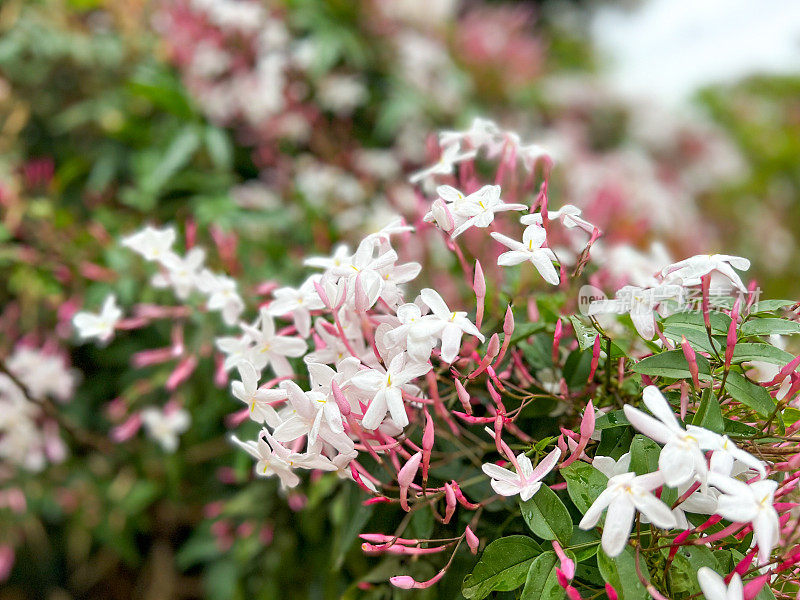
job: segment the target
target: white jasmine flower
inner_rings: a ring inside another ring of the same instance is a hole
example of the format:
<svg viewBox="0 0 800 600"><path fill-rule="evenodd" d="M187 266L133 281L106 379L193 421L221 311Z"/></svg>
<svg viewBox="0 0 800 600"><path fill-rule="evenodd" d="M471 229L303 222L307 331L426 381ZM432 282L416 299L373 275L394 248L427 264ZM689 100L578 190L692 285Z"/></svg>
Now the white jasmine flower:
<svg viewBox="0 0 800 600"><path fill-rule="evenodd" d="M192 290L196 288L205 257L205 251L200 248L194 248L187 253L185 257L181 257L171 252L167 253L160 262L166 271L155 275L152 279L152 285L157 288L173 287L177 297L182 300L187 299Z"/></svg>
<svg viewBox="0 0 800 600"><path fill-rule="evenodd" d="M538 225L530 225L523 232L522 243L497 232L492 232L491 237L510 249L498 257L498 266L511 266L527 262L533 264L545 280L552 285L558 285L560 278L558 272L552 264L557 258L551 249L541 246L545 243L546 235L544 228Z"/></svg>
<svg viewBox="0 0 800 600"><path fill-rule="evenodd" d="M241 326L252 339L256 346L248 354L256 369L262 369L269 365L277 377L282 377L293 375L294 371L286 357L296 358L303 355L307 349L307 345L305 341L297 337L278 335L275 329L274 321L266 309L262 309L259 318L261 327L246 325Z"/></svg>
<svg viewBox="0 0 800 600"><path fill-rule="evenodd" d="M472 227L486 228L492 223L497 212L525 210L527 207L523 204L514 203L508 204L500 199L501 189L499 185L487 185L460 201L453 203L453 214L467 219L456 228L450 236L454 238Z"/></svg>
<svg viewBox="0 0 800 600"><path fill-rule="evenodd" d="M718 445L718 435L701 427L690 425L685 429L682 428L666 399L657 387L652 385L645 388L643 392L644 403L653 414L654 418L629 405L624 406L624 414L635 428L655 441L664 445L659 456L659 470L668 486L674 487L688 482L696 475L704 484L708 473L708 466L703 451Z"/></svg>
<svg viewBox="0 0 800 600"><path fill-rule="evenodd" d="M420 292L421 299L431 310L434 317L444 324L439 334L441 338L441 357L445 362L452 363L458 355L460 348L463 333L467 333L476 337L484 342L485 338L471 321L466 317L467 313L463 311L451 312L441 296L434 289L426 288Z"/></svg>
<svg viewBox="0 0 800 600"><path fill-rule="evenodd" d="M521 452L516 458L520 471L516 473L493 463L482 464L482 471L491 478L491 485L495 492L504 496L520 495L521 500L528 501L541 487L541 481L554 467L562 454L560 448L555 448L533 468L530 458Z"/></svg>
<svg viewBox="0 0 800 600"><path fill-rule="evenodd" d="M591 316L608 313L624 314L629 313L634 326L641 337L649 341L656 335L654 315L662 301L675 298L682 304L684 288L678 285L665 284L647 288L642 288L635 286L624 286L618 290L614 300L600 300L592 302L589 306L588 313Z"/></svg>
<svg viewBox="0 0 800 600"><path fill-rule="evenodd" d="M362 371L351 377L352 384L361 389L374 393L369 405L362 418L362 426L368 430L374 430L380 425L388 411L396 425L402 428L409 424L402 396L402 392L411 381L427 373L433 367L428 363L423 363L410 360L406 353L399 353L392 359L386 371L377 368Z"/></svg>
<svg viewBox="0 0 800 600"><path fill-rule="evenodd" d="M713 287L721 287L720 284L724 282L724 285L731 284L739 290L745 293L746 287L734 269L745 271L749 269L750 263L749 259L728 255L716 254L714 255L697 255L665 267L661 272L662 278L669 281L676 280L686 286L700 285L702 276L712 274L712 279L711 283Z"/></svg>
<svg viewBox="0 0 800 600"><path fill-rule="evenodd" d="M189 413L183 409L164 410L154 407L148 407L141 411L142 422L150 438L158 442L166 452L173 452L177 449L179 435L185 432L189 427L191 419Z"/></svg>
<svg viewBox="0 0 800 600"><path fill-rule="evenodd" d="M601 540L601 545L606 554L611 557L619 555L624 549L630 537L634 521L635 511L639 511L658 527L668 529L676 527L676 520L669 507L651 492L664 484L663 476L658 472L638 476L632 472L614 476L609 479L606 490L601 493L585 514L579 524L580 528L586 530L594 528L599 520L604 510L608 507Z"/></svg>
<svg viewBox="0 0 800 600"><path fill-rule="evenodd" d="M582 210L574 205L566 204L556 211L548 211L548 219L552 221L558 219L567 228L571 229L577 227L590 234L592 234L596 228L595 226L581 217ZM521 217L520 222L525 225L543 225L543 218L541 212L525 215Z"/></svg>
<svg viewBox="0 0 800 600"><path fill-rule="evenodd" d="M122 316L122 312L116 303L116 299L114 295L110 295L105 299L100 313L96 314L82 311L74 315L72 321L80 338L83 339L95 338L104 343L109 341L113 338L116 325Z"/></svg>
<svg viewBox="0 0 800 600"><path fill-rule="evenodd" d="M260 389L258 383L259 375L255 368L250 362L242 361L237 366L242 381L233 381L231 385L232 394L249 407L249 418L258 423L266 423L272 427L277 427L281 421L271 403L286 399L288 394L282 389Z"/></svg>
<svg viewBox="0 0 800 600"><path fill-rule="evenodd" d="M736 479L713 472L708 477L709 483L721 491L718 501L717 514L733 522L750 523L753 528L754 537L759 549L758 555L760 564L767 563L772 550L778 543L779 537L779 521L777 513L773 505L777 482L772 480L761 480L748 484Z"/></svg>
<svg viewBox="0 0 800 600"><path fill-rule="evenodd" d="M293 457L297 456L277 441L266 429L262 429L256 441L241 441L234 435L230 436L233 441L257 460L254 470L258 476L263 477L278 476L282 489L297 487L300 481L299 477L293 472Z"/></svg>
<svg viewBox="0 0 800 600"><path fill-rule="evenodd" d="M273 293L275 300L268 306L267 311L271 316L281 316L292 313L294 324L298 332L302 337L307 338L310 333L312 310L320 310L325 307L316 290L314 283L320 281L320 276L316 275L308 278L298 289L287 287L277 289Z"/></svg>
<svg viewBox="0 0 800 600"><path fill-rule="evenodd" d="M460 162L474 158L477 154L477 150L469 150L462 152L458 144L445 147L442 152L438 162L430 166L411 175L408 180L412 183L416 183L432 175L448 175L452 173L454 165Z"/></svg>
<svg viewBox="0 0 800 600"><path fill-rule="evenodd" d="M162 261L165 257L171 253L171 248L176 238L176 232L174 227L166 227L159 229L147 225L144 229L122 239L121 243L144 257L147 261Z"/></svg>
<svg viewBox="0 0 800 600"><path fill-rule="evenodd" d="M235 280L223 275L217 275L207 269L203 269L198 277L197 284L199 290L208 295L207 308L212 311L220 311L224 322L229 325L234 325L244 309L244 303L237 291L237 284Z"/></svg>

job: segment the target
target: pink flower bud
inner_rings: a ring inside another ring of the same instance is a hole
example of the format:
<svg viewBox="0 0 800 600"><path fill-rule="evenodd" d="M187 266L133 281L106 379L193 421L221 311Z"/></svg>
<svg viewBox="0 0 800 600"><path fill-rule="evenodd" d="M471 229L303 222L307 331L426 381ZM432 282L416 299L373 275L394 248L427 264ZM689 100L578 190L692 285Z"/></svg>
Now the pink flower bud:
<svg viewBox="0 0 800 600"><path fill-rule="evenodd" d="M446 508L444 517L442 523L445 524L449 523L456 509L457 501L454 491L452 487L449 483L444 483L445 492Z"/></svg>
<svg viewBox="0 0 800 600"><path fill-rule="evenodd" d="M182 360L176 367L169 377L165 385L165 388L170 391L174 391L178 386L189 378L197 366L197 358L193 355L191 355Z"/></svg>
<svg viewBox="0 0 800 600"><path fill-rule="evenodd" d="M744 600L751 600L757 596L773 574L769 572L751 580L744 585L744 592L743 594Z"/></svg>
<svg viewBox="0 0 800 600"><path fill-rule="evenodd" d="M727 335L725 355L725 370L729 369L733 356L734 350L737 340L737 332L740 302L738 297L734 303L731 315L731 321Z"/></svg>
<svg viewBox="0 0 800 600"><path fill-rule="evenodd" d="M472 407L470 401L470 396L469 394L463 385L458 379L454 379L455 386L457 393L458 398L467 414L468 415L472 415Z"/></svg>
<svg viewBox="0 0 800 600"><path fill-rule="evenodd" d="M424 410L426 422L422 440L422 447L423 451L422 458L422 470L423 480L427 482L431 453L434 443L435 436L434 427L434 423L432 418L427 410Z"/></svg>
<svg viewBox="0 0 800 600"><path fill-rule="evenodd" d="M409 507L407 501L408 489L414 479L419 468L422 457L422 452L417 452L412 456L400 470L397 477L400 488L400 495L401 505L404 510L409 511Z"/></svg>
<svg viewBox="0 0 800 600"><path fill-rule="evenodd" d="M708 331L711 327L710 323L709 302L710 278L710 274L701 277L702 301L702 310L705 326Z"/></svg>
<svg viewBox="0 0 800 600"><path fill-rule="evenodd" d="M699 389L699 370L696 358L696 353L684 336L682 336L681 344L685 358L687 360L695 389Z"/></svg>
<svg viewBox="0 0 800 600"><path fill-rule="evenodd" d="M351 408L350 404L347 400L336 381L331 381L331 387L334 398L339 410L344 417L347 417L351 412Z"/></svg>
<svg viewBox="0 0 800 600"><path fill-rule="evenodd" d="M477 554L480 542L478 537L474 533L468 525L465 530L465 537L467 544L471 551L473 555Z"/></svg>
<svg viewBox="0 0 800 600"><path fill-rule="evenodd" d="M411 589L415 587L416 581L412 577L404 575L399 576L394 576L389 579L390 583L396 587L402 589Z"/></svg>
<svg viewBox="0 0 800 600"><path fill-rule="evenodd" d="M139 413L136 413L130 417L122 424L111 430L111 439L117 443L125 442L134 436L138 431L142 423Z"/></svg>
<svg viewBox="0 0 800 600"><path fill-rule="evenodd" d="M554 364L558 364L559 354L559 348L560 342L562 335L563 327L561 319L556 322L555 329L554 338L552 352L552 359Z"/></svg>
<svg viewBox="0 0 800 600"><path fill-rule="evenodd" d="M590 368L590 372L588 378L588 382L591 382L593 380L596 370L598 366L601 352L601 338L599 334L595 338L593 345L592 354L592 358Z"/></svg>
<svg viewBox="0 0 800 600"><path fill-rule="evenodd" d="M605 587L606 593L608 597L609 600L618 600L618 595L616 591L612 585L606 582Z"/></svg>
<svg viewBox="0 0 800 600"><path fill-rule="evenodd" d="M7 580L12 570L15 560L15 552L12 546L5 544L0 546L0 582Z"/></svg>

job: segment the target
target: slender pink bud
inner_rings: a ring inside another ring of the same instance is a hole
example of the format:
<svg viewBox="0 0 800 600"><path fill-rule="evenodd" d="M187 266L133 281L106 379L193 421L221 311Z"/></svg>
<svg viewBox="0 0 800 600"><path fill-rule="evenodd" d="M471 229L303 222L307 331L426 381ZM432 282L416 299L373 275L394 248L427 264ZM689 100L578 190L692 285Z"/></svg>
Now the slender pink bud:
<svg viewBox="0 0 800 600"><path fill-rule="evenodd" d="M606 593L608 597L609 600L618 600L619 597L616 591L612 585L606 582L605 587Z"/></svg>
<svg viewBox="0 0 800 600"><path fill-rule="evenodd" d="M503 359L510 344L512 335L515 328L514 316L510 304L507 308L504 319L503 333L504 333L503 343L494 365L497 369Z"/></svg>
<svg viewBox="0 0 800 600"><path fill-rule="evenodd" d="M552 545L555 552L560 561L561 570L568 581L574 579L576 566L573 560L569 558L563 550L559 542L553 540Z"/></svg>
<svg viewBox="0 0 800 600"><path fill-rule="evenodd" d="M406 575L399 576L394 576L389 579L390 583L396 587L402 589L413 589L417 582L411 577Z"/></svg>
<svg viewBox="0 0 800 600"><path fill-rule="evenodd" d="M0 545L0 582L7 580L11 573L15 560L15 551L13 547L7 544Z"/></svg>
<svg viewBox="0 0 800 600"><path fill-rule="evenodd" d="M734 350L737 340L737 332L740 304L740 300L738 297L734 303L731 314L731 321L728 332L725 354L725 370L729 369L732 361Z"/></svg>
<svg viewBox="0 0 800 600"><path fill-rule="evenodd" d="M590 372L588 378L588 382L591 382L593 379L598 366L601 353L601 338L599 334L595 338L593 345L592 354L592 358L590 368Z"/></svg>
<svg viewBox="0 0 800 600"><path fill-rule="evenodd" d="M456 498L461 505L470 510L475 510L480 508L480 504L473 503L469 501L464 495L457 482L454 479L450 484L456 496Z"/></svg>
<svg viewBox="0 0 800 600"><path fill-rule="evenodd" d="M527 310L528 320L533 323L539 320L540 316L537 305L535 299L531 297L527 303Z"/></svg>
<svg viewBox="0 0 800 600"><path fill-rule="evenodd" d="M422 458L422 471L423 481L427 482L429 465L430 465L431 452L434 444L435 435L434 428L434 423L432 418L426 408L424 411L426 422L422 439L422 447L423 451Z"/></svg>
<svg viewBox="0 0 800 600"><path fill-rule="evenodd" d="M582 597L576 588L570 585L565 589L566 593L569 600L582 600Z"/></svg>
<svg viewBox="0 0 800 600"><path fill-rule="evenodd" d="M112 430L110 436L113 441L119 443L127 441L137 433L142 423L139 413L136 413L130 417L122 424Z"/></svg>
<svg viewBox="0 0 800 600"><path fill-rule="evenodd" d="M591 399L584 412L580 427L580 439L572 454L561 466L561 468L567 466L577 460L583 453L595 429L595 413Z"/></svg>
<svg viewBox="0 0 800 600"><path fill-rule="evenodd" d="M560 318L556 323L555 328L554 338L552 352L552 359L554 364L558 364L559 354L559 348L560 340L562 336L563 325Z"/></svg>
<svg viewBox="0 0 800 600"><path fill-rule="evenodd" d="M685 358L687 360L695 389L699 389L699 370L696 358L696 353L684 336L682 336L681 344Z"/></svg>
<svg viewBox="0 0 800 600"><path fill-rule="evenodd" d="M743 596L744 600L751 600L757 596L773 574L769 572L751 580L744 585L744 591Z"/></svg>
<svg viewBox="0 0 800 600"><path fill-rule="evenodd" d="M351 412L351 408L350 404L347 400L336 381L331 381L331 387L334 398L337 405L342 415L346 418Z"/></svg>
<svg viewBox="0 0 800 600"><path fill-rule="evenodd" d="M770 381L762 385L771 386L783 381L785 378L794 372L798 365L800 365L800 355L798 355L784 367L780 370L778 374Z"/></svg>
<svg viewBox="0 0 800 600"><path fill-rule="evenodd" d="M397 478L400 488L400 495L401 505L404 510L410 511L407 499L408 489L414 479L419 468L422 457L422 453L418 452L413 455L399 471Z"/></svg>
<svg viewBox="0 0 800 600"><path fill-rule="evenodd" d="M477 554L480 542L478 537L474 533L468 525L465 530L465 538L468 546L473 554Z"/></svg>
<svg viewBox="0 0 800 600"><path fill-rule="evenodd" d="M327 294L323 286L317 281L313 281L314 287L320 299L325 307L330 310L332 306Z"/></svg>
<svg viewBox="0 0 800 600"><path fill-rule="evenodd" d="M710 322L709 301L710 279L710 274L701 277L702 301L702 310L705 326L708 331L711 327Z"/></svg>
<svg viewBox="0 0 800 600"><path fill-rule="evenodd" d="M689 386L685 380L680 380L680 389L681 393L680 402L680 412L681 420L685 420L688 408L689 398Z"/></svg>
<svg viewBox="0 0 800 600"><path fill-rule="evenodd" d="M395 576L390 578L390 583L396 587L403 589L425 589L430 587L439 581L444 575L446 571L443 569L437 573L434 577L429 580L421 582L418 582L409 576Z"/></svg>
<svg viewBox="0 0 800 600"><path fill-rule="evenodd" d="M190 355L178 363L176 367L169 377L165 385L166 389L173 392L178 386L189 378L197 366L197 359L194 355Z"/></svg>
<svg viewBox="0 0 800 600"><path fill-rule="evenodd" d="M469 415L473 414L472 413L472 407L470 401L470 396L469 394L463 385L458 379L454 379L455 386L457 393L458 398L464 408L465 412Z"/></svg>
<svg viewBox="0 0 800 600"><path fill-rule="evenodd" d="M473 289L475 293L477 302L476 313L476 326L480 329L482 322L484 313L486 292L486 284L484 274L480 262L476 260L473 282Z"/></svg>
<svg viewBox="0 0 800 600"><path fill-rule="evenodd" d="M486 370L497 355L499 351L500 343L498 334L494 333L491 337L487 346L487 350L485 356L480 362L477 368L473 372L468 375L468 378L473 379ZM474 355L478 355L476 351Z"/></svg>
<svg viewBox="0 0 800 600"><path fill-rule="evenodd" d="M449 523L456 509L457 501L454 491L452 487L449 483L445 483L444 485L445 491L445 495L446 505L445 514L442 523L445 524Z"/></svg>

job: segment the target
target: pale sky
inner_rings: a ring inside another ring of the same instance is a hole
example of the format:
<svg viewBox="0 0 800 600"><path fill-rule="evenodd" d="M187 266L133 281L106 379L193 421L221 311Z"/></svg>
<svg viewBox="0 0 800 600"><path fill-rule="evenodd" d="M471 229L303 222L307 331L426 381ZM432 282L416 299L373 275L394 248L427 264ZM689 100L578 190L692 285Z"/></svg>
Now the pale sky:
<svg viewBox="0 0 800 600"><path fill-rule="evenodd" d="M607 77L613 88L625 94L651 96L668 104L679 104L703 84L734 81L755 72L783 73L790 72L800 73L800 0L648 0L629 12L616 8L601 8L595 16L592 27L595 43L607 60Z"/></svg>

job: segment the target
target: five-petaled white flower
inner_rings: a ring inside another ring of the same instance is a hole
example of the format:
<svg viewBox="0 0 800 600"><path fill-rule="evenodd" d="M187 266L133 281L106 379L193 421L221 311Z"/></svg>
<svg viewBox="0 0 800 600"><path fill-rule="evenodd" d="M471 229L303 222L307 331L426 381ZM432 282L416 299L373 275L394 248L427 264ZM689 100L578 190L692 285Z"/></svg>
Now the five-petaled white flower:
<svg viewBox="0 0 800 600"><path fill-rule="evenodd" d="M759 549L758 555L760 564L767 563L772 550L777 544L779 539L779 521L777 513L773 505L775 492L778 482L771 480L760 480L748 484L736 479L712 472L708 476L708 482L722 492L718 499L717 514L733 522L751 523L753 529L754 537Z"/></svg>
<svg viewBox="0 0 800 600"><path fill-rule="evenodd" d="M716 445L718 435L699 426L688 425L685 430L680 424L666 399L657 387L650 385L643 390L643 401L656 418L652 417L628 404L624 408L625 415L635 428L655 441L664 445L659 456L659 470L662 474L667 485L675 487L691 480L696 475L704 484L708 473L708 465L703 451Z"/></svg>
<svg viewBox="0 0 800 600"><path fill-rule="evenodd" d="M711 287L729 287L729 283L744 293L746 289L739 275L733 269L744 271L748 270L751 262L746 258L729 255L716 254L714 255L697 255L667 266L661 272L661 277L668 281L676 280L685 286L692 286L701 284L701 278L706 275L711 274Z"/></svg>
<svg viewBox="0 0 800 600"><path fill-rule="evenodd" d="M563 226L569 229L577 227L590 234L592 234L597 228L591 223L587 221L580 216L582 213L581 209L573 205L567 204L555 211L548 211L548 220L560 220ZM525 215L520 218L520 222L525 225L543 225L543 216L541 212Z"/></svg>
<svg viewBox="0 0 800 600"><path fill-rule="evenodd" d="M526 210L525 204L503 202L500 197L501 189L499 185L486 185L460 201L452 203L452 210L455 215L467 219L457 227L450 236L454 238L472 227L486 228L492 223L497 212Z"/></svg>
<svg viewBox="0 0 800 600"><path fill-rule="evenodd" d="M292 375L294 371L287 357L297 358L306 353L307 345L305 341L297 337L277 335L273 318L266 309L262 309L260 315L260 328L256 325L242 325L243 330L255 341L255 347L251 350L249 357L256 369L264 369L268 364L279 378Z"/></svg>
<svg viewBox="0 0 800 600"><path fill-rule="evenodd" d="M560 281L559 275L553 264L557 259L552 250L546 247L542 247L545 242L546 236L544 228L538 225L530 225L523 231L522 243L497 232L492 232L491 237L510 249L498 257L498 266L513 266L527 261L534 265L544 279L550 284L557 285Z"/></svg>
<svg viewBox="0 0 800 600"><path fill-rule="evenodd" d="M256 441L241 441L233 434L230 439L251 455L257 461L254 470L257 475L263 477L269 477L276 474L279 478L282 489L293 488L299 484L300 478L292 471L295 464L294 458L300 456L286 448L272 436L263 428Z"/></svg>
<svg viewBox="0 0 800 600"><path fill-rule="evenodd" d="M187 430L190 424L190 415L185 409L175 408L162 410L154 407L148 407L141 411L141 418L149 436L160 444L166 452L173 452L178 448L178 436Z"/></svg>
<svg viewBox="0 0 800 600"><path fill-rule="evenodd" d="M167 227L159 229L147 225L144 229L122 239L122 245L131 249L139 254L149 261L163 261L171 252L171 248L176 238L176 230L172 227Z"/></svg>
<svg viewBox="0 0 800 600"><path fill-rule="evenodd" d="M554 467L562 454L560 448L555 448L534 467L529 457L522 453L515 457L520 470L516 473L493 463L482 464L482 471L491 478L491 486L496 493L505 496L511 496L519 494L523 501L529 500L541 487L541 481Z"/></svg>
<svg viewBox="0 0 800 600"><path fill-rule="evenodd" d="M216 274L207 269L203 269L200 273L197 280L197 286L200 291L208 295L207 306L208 310L220 312L225 323L234 326L244 309L244 303L237 291L237 282L230 277Z"/></svg>
<svg viewBox="0 0 800 600"><path fill-rule="evenodd" d="M387 342L393 346L401 344L412 358L425 363L429 359L436 342L435 336L443 329L445 323L431 315L423 315L419 305L415 303L407 303L398 307L396 312L400 325L386 333Z"/></svg>
<svg viewBox="0 0 800 600"><path fill-rule="evenodd" d="M169 251L161 260L161 264L166 270L153 276L152 283L154 287L161 288L172 287L177 297L182 300L187 299L192 290L197 287L202 266L205 259L205 251L201 248L193 248L183 257Z"/></svg>
<svg viewBox="0 0 800 600"><path fill-rule="evenodd" d="M630 537L636 509L659 528L670 529L676 527L676 520L669 507L651 492L665 483L662 475L658 472L638 476L631 472L614 476L609 479L607 487L598 497L587 511L579 524L580 528L586 530L595 527L605 509L608 508L601 538L601 545L606 554L611 557L619 555L624 549Z"/></svg>
<svg viewBox="0 0 800 600"><path fill-rule="evenodd" d="M108 342L113 336L116 325L122 316L122 312L116 303L116 299L114 295L108 295L105 300L100 313L96 314L83 311L75 314L72 321L81 339L96 338L102 342Z"/></svg>
<svg viewBox="0 0 800 600"><path fill-rule="evenodd" d="M439 160L431 166L414 173L408 178L411 183L416 183L432 175L447 175L451 174L454 166L457 163L474 158L477 154L477 150L467 150L462 152L459 144L454 144L446 147L442 150Z"/></svg>
<svg viewBox="0 0 800 600"><path fill-rule="evenodd" d="M291 313L297 331L304 338L309 336L311 324L311 311L324 309L324 304L318 294L314 284L320 281L320 275L311 276L298 288L285 287L277 289L272 293L275 299L268 307L267 312L273 316L280 317Z"/></svg>
<svg viewBox="0 0 800 600"><path fill-rule="evenodd" d="M471 321L466 317L467 313L463 311L452 312L438 293L434 289L426 288L419 293L422 301L431 309L433 316L444 324L439 334L441 338L441 357L445 362L452 363L458 355L460 348L463 333L467 333L476 337L484 342L485 338Z"/></svg>
<svg viewBox="0 0 800 600"><path fill-rule="evenodd" d="M248 406L250 419L258 423L266 423L272 427L276 427L282 422L271 403L287 399L287 392L282 389L260 389L258 383L259 375L254 366L249 361L240 361L237 366L242 381L233 381L231 385L232 394L238 399Z"/></svg>
<svg viewBox="0 0 800 600"><path fill-rule="evenodd" d="M375 393L362 419L362 426L368 430L374 430L381 424L388 410L396 426L403 428L409 423L402 396L404 388L413 380L427 373L432 368L432 364L414 361L405 353L399 353L390 362L388 368L385 372L381 369L371 369L362 371L354 375L351 379L353 385L363 390Z"/></svg>
<svg viewBox="0 0 800 600"><path fill-rule="evenodd" d="M645 288L629 285L623 287L618 290L613 300L598 300L591 303L588 309L588 315L592 316L597 314L614 313L619 314L628 313L639 335L644 339L651 340L656 334L655 313L663 300L675 299L681 304L685 288L679 285L667 284Z"/></svg>

